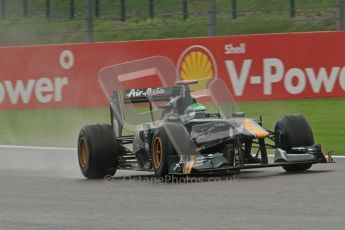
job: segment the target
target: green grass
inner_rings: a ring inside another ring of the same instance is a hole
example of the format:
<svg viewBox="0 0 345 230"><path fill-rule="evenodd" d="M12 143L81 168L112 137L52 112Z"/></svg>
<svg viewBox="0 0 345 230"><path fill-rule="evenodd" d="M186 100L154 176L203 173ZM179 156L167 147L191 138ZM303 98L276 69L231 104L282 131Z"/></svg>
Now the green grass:
<svg viewBox="0 0 345 230"><path fill-rule="evenodd" d="M335 151L336 154L345 154L345 145L344 138L345 122L343 122L345 115L345 101L344 97L339 99L316 99L300 100L278 101L256 102L248 102L240 104L241 110L245 111L246 116L253 117L263 116L264 127L268 129L274 129L274 125L277 119L287 114L303 114L309 122L313 130L316 143L322 144L324 151Z"/></svg>
<svg viewBox="0 0 345 230"><path fill-rule="evenodd" d="M79 130L84 124L99 123L109 123L109 119L108 108L95 108L93 109L63 109L4 111L0 112L0 125L1 129L0 136L0 144L27 145L50 146L75 147ZM269 101L255 102L246 102L240 103L241 110L245 112L246 116L258 118L262 115L265 128L272 130L277 119L287 114L293 114L298 113L306 116L312 127L315 137L315 141L323 145L324 151L335 151L336 154L345 154L345 145L344 138L345 122L343 122L345 115L345 99L309 99L307 100Z"/></svg>
<svg viewBox="0 0 345 230"><path fill-rule="evenodd" d="M0 134L1 144L22 145L52 146L75 147L79 131L82 126L88 124L109 122L108 108L94 108L92 109L46 109L24 110L14 111L16 110L1 111L0 116L0 124L1 130Z"/></svg>
<svg viewBox="0 0 345 230"><path fill-rule="evenodd" d="M207 36L209 28L208 13L209 0L189 0L189 20L182 20L182 0L155 0L155 18L150 19L148 12L148 1L138 0L127 0L126 11L127 21L120 22L120 8L119 1L109 0L102 0L100 7L101 18L94 19L95 41L137 40L167 38ZM217 35L229 35L310 31L325 31L336 30L336 5L334 0L296 0L297 9L295 18L289 17L289 0L283 0L242 0L238 1L238 19L232 19L231 0L217 0ZM5 19L0 19L0 45L64 43L85 42L86 33L86 26L84 0L76 0L75 11L75 19L69 20L69 0L52 0L51 19L45 19L45 8L44 1L29 0L29 16L25 17L22 14L22 0L13 1L7 1Z"/></svg>

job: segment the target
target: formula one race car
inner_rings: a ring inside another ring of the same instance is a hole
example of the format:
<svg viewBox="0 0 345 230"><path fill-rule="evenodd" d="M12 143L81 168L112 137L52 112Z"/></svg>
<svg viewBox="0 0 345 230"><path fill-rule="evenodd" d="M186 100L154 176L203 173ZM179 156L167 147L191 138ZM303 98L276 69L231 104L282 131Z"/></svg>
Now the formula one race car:
<svg viewBox="0 0 345 230"><path fill-rule="evenodd" d="M114 175L117 169L153 171L157 177L163 177L167 175L185 175L227 173L244 169L282 166L287 171L303 171L309 169L313 164L327 162L320 145L315 145L312 131L306 119L301 115L293 115L285 116L276 122L274 132L262 128L262 119L246 118L243 112L238 112L238 108L232 96L224 82L215 77L203 79L196 81L176 81L176 70L170 60L162 57L154 57L148 59L107 67L100 72L100 82L103 89L110 101L111 125L106 124L88 125L83 127L80 132L78 142L78 158L81 171L86 178L95 179ZM269 162L267 150L274 149L274 161ZM125 131L129 135L122 135Z"/></svg>

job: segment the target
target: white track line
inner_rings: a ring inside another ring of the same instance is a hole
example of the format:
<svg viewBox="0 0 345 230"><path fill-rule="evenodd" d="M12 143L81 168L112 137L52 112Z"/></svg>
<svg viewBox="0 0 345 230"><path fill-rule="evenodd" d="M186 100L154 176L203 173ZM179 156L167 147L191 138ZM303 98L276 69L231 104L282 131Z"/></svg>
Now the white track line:
<svg viewBox="0 0 345 230"><path fill-rule="evenodd" d="M345 158L345 156L342 156L332 155L332 158ZM327 154L326 157L327 159Z"/></svg>
<svg viewBox="0 0 345 230"><path fill-rule="evenodd" d="M36 146L24 146L8 145L0 145L0 148L4 148L19 149L29 149L46 150L61 150L74 151L78 150L75 148L70 148L56 147L52 147Z"/></svg>

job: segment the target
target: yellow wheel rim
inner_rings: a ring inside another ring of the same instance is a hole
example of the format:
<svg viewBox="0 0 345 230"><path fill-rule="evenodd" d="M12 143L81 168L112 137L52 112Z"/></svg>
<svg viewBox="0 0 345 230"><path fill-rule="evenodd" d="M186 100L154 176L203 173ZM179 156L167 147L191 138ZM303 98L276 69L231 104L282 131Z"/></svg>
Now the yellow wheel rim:
<svg viewBox="0 0 345 230"><path fill-rule="evenodd" d="M85 168L87 163L86 145L86 141L85 143L84 139L81 139L80 144L80 146L81 150L80 148L79 162L82 168Z"/></svg>
<svg viewBox="0 0 345 230"><path fill-rule="evenodd" d="M153 152L153 159L154 167L157 169L161 168L160 167L163 154L162 149L162 143L160 138L158 137L156 137L154 141Z"/></svg>

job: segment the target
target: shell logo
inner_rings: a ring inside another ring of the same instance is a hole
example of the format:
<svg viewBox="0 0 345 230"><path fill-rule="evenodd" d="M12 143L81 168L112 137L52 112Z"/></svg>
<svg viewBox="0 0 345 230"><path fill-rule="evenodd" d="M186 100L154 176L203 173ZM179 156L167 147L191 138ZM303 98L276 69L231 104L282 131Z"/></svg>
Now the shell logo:
<svg viewBox="0 0 345 230"><path fill-rule="evenodd" d="M189 47L184 51L180 57L177 65L178 69L178 74L177 79L182 80L196 80L205 78L209 78L217 76L217 68L215 60L213 55L206 47L198 45L194 45Z"/></svg>

